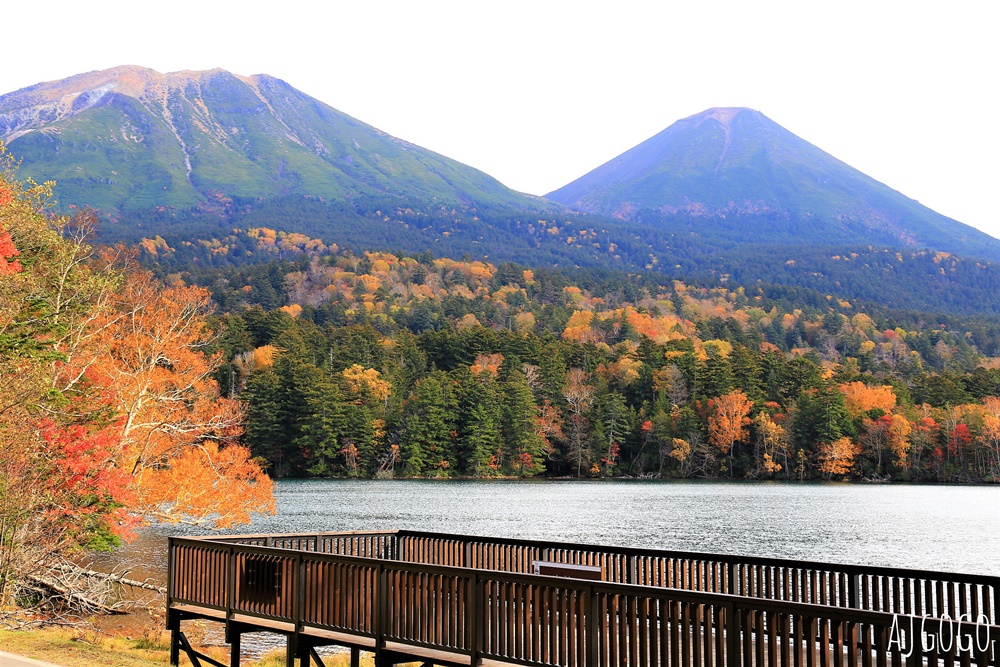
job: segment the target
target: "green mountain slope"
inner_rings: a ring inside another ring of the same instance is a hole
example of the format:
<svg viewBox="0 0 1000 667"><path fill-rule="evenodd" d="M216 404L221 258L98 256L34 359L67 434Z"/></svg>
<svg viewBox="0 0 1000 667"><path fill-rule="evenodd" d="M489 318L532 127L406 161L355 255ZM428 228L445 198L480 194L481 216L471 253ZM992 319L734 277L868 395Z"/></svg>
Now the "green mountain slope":
<svg viewBox="0 0 1000 667"><path fill-rule="evenodd" d="M538 208L546 203L515 192L478 170L388 135L302 93L281 80L265 75L241 77L222 70L162 74L145 68L125 66L41 84L0 96L0 136L22 160L22 174L40 180L58 180L60 204L91 205L103 210L138 210L161 206L190 207L213 195L266 197L299 194L342 200L362 195L385 195L431 201L474 202Z"/></svg>
<svg viewBox="0 0 1000 667"><path fill-rule="evenodd" d="M712 110L683 121L550 196L583 211L571 211L554 202L515 193L483 173L380 132L268 76L240 77L221 70L164 74L136 67L123 67L41 84L0 97L0 135L23 162L21 176L58 181L56 195L63 207L88 204L103 210L101 240L161 249L142 257L158 270L170 272L257 263L273 257L243 232L255 229L298 234L355 251L384 250L517 262L523 265L647 271L714 284L770 284L819 290L833 298L960 313L1000 313L1000 270L994 262L938 255L937 250L968 257L1000 258L1000 242L923 207L845 165L753 111L737 109ZM278 244L280 258L291 259L300 250Z"/></svg>
<svg viewBox="0 0 1000 667"><path fill-rule="evenodd" d="M739 241L804 244L868 244L897 247L929 248L995 259L1000 258L1000 241L973 228L939 214L862 173L781 127L757 111L741 108L715 108L679 121L665 130L545 197L578 210L669 226L674 220L697 221L699 235Z"/></svg>

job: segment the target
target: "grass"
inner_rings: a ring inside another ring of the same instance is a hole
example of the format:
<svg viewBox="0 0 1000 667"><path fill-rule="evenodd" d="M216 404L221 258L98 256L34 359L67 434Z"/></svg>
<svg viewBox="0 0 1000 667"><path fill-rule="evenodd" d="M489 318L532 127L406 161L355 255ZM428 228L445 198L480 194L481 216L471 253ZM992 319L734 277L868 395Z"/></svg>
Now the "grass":
<svg viewBox="0 0 1000 667"><path fill-rule="evenodd" d="M0 645L5 651L67 667L162 667L169 663L169 645L166 638L143 637L138 639L111 637L92 631L59 628L12 631L0 630Z"/></svg>
<svg viewBox="0 0 1000 667"><path fill-rule="evenodd" d="M139 637L120 637L88 629L47 628L32 630L0 630L0 650L66 667L163 667L169 664L169 636L165 631L145 629ZM241 661L242 667L285 667L285 653L280 649L266 654L258 661ZM349 667L350 657L348 653L322 657L325 667ZM196 647L198 650L225 664L229 662L228 652L222 647ZM362 654L361 667L373 667L374 662L372 654ZM192 665L182 651L179 665L184 666Z"/></svg>

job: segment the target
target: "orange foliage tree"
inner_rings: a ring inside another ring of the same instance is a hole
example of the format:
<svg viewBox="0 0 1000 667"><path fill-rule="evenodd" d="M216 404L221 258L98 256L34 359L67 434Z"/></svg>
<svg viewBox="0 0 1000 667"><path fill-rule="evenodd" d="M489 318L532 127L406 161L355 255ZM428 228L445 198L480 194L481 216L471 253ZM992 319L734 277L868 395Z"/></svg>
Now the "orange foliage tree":
<svg viewBox="0 0 1000 667"><path fill-rule="evenodd" d="M993 481L1000 480L1000 397L986 397L983 401L983 425L980 435L981 442L986 453L986 466Z"/></svg>
<svg viewBox="0 0 1000 667"><path fill-rule="evenodd" d="M729 453L735 443L745 441L749 434L747 427L751 422L748 416L753 404L741 390L737 389L714 399L713 404L713 409L708 419L709 436L710 442L724 454Z"/></svg>
<svg viewBox="0 0 1000 667"><path fill-rule="evenodd" d="M211 375L219 360L204 353L211 336L205 317L210 300L204 290L180 286L164 288L147 274L126 270L121 252L110 251L96 259L87 241L92 214L82 213L70 218L45 215L49 187L19 182L13 175L12 162L0 143L0 253L4 258L4 274L0 280L0 607L9 603L27 581L35 581L75 548L112 546L144 517L225 525L247 520L251 512L274 510L271 482L244 448L235 443L244 416L241 404L221 399Z"/></svg>
<svg viewBox="0 0 1000 667"><path fill-rule="evenodd" d="M863 423L863 431L860 444L868 457L872 459L875 465L875 473L880 475L884 473L886 449L892 454L893 461L901 468L906 468L908 464L908 454L910 445L908 437L912 429L908 420L901 415L893 414L886 414L875 420L865 419Z"/></svg>
<svg viewBox="0 0 1000 667"><path fill-rule="evenodd" d="M854 419L867 413L874 409L880 410L886 414L891 413L895 407L897 398L892 387L888 386L870 386L860 382L852 382L839 385L840 391L844 394L845 406L849 416Z"/></svg>
<svg viewBox="0 0 1000 667"><path fill-rule="evenodd" d="M93 306L109 288L108 274L91 269L85 239L87 216L52 218L43 214L50 193L48 187L16 181L13 161L0 142L0 254L4 255L0 280L0 608L8 604L17 596L20 584L38 575L53 558L80 545L103 546L128 531L117 512L128 499L118 478L103 471L106 450L116 444L117 434L105 423L95 423L89 414L74 414L70 397L61 396L51 385L52 367L67 357L62 350L73 344L92 317Z"/></svg>
<svg viewBox="0 0 1000 667"><path fill-rule="evenodd" d="M211 521L222 527L248 521L251 511L274 512L272 483L246 448L236 444L244 414L240 403L221 397L212 375L221 359L203 353L211 338L205 317L211 306L209 294L202 288L179 286L164 288L147 273L132 271L103 314L92 323L97 343L89 372L120 421L120 440L113 462L132 477L133 511L159 520L199 523ZM61 374L68 383L76 373Z"/></svg>
<svg viewBox="0 0 1000 667"><path fill-rule="evenodd" d="M855 458L860 452L860 447L845 436L829 443L819 443L819 470L830 478L834 476L842 476L848 474L853 467Z"/></svg>

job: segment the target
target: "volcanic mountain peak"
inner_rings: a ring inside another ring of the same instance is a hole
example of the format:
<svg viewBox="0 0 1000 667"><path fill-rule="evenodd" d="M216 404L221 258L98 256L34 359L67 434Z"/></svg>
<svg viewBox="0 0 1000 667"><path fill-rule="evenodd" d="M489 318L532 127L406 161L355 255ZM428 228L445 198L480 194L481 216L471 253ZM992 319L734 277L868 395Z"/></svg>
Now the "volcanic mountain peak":
<svg viewBox="0 0 1000 667"><path fill-rule="evenodd" d="M0 138L8 143L33 130L46 130L49 126L82 113L101 103L107 95L114 93L138 100L149 110L160 115L168 115L169 96L174 91L198 101L202 96L201 87L220 77L242 81L261 99L260 79L267 75L240 76L219 68L204 71L188 70L166 73L135 65L126 65L109 69L83 73L60 80L40 83L0 97Z"/></svg>
<svg viewBox="0 0 1000 667"><path fill-rule="evenodd" d="M123 66L38 84L0 97L0 136L23 161L22 171L36 180L57 180L62 204L89 204L109 210L193 205L212 194L260 197L300 194L340 200L362 195L501 204L537 209L546 206L535 199L512 191L484 173L391 136L342 113L269 75L239 76L221 69L164 73L138 66Z"/></svg>
<svg viewBox="0 0 1000 667"><path fill-rule="evenodd" d="M761 112L741 107L718 107L689 116L545 197L582 211L624 218L663 219L678 215L700 219L698 225L707 235L717 231L726 237L790 243L838 243L906 247L929 247L970 255L1000 258L1000 241L935 212L853 168L775 123ZM794 228L793 234L775 230Z"/></svg>
<svg viewBox="0 0 1000 667"><path fill-rule="evenodd" d="M736 116L744 112L759 114L759 112L743 107L715 107L694 115L685 120L694 120L700 123L710 119L716 121L724 127L728 127Z"/></svg>

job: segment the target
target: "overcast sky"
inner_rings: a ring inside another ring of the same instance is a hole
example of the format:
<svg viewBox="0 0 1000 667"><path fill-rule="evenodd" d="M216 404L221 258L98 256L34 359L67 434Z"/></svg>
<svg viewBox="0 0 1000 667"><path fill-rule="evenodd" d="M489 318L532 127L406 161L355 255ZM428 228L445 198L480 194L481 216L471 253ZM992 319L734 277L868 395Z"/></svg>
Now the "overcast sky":
<svg viewBox="0 0 1000 667"><path fill-rule="evenodd" d="M6 1L1 12L4 60L0 70L0 93L86 71L132 63L165 72L220 67L242 75L268 73L382 130L485 171L514 189L538 195L554 190L682 118L714 106L749 106L856 168L944 214L999 236L1000 135L997 120L1000 74L999 5L991 0L941 2L690 0L683 2L466 0L279 2L57 0L43 4Z"/></svg>

